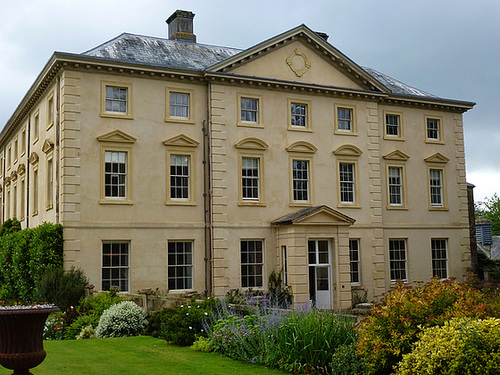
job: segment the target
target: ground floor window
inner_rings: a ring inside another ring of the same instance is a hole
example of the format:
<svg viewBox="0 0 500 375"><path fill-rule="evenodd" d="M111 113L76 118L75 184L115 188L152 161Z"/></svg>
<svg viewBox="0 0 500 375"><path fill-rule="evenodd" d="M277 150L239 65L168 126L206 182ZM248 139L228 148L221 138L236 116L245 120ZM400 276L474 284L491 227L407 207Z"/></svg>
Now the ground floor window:
<svg viewBox="0 0 500 375"><path fill-rule="evenodd" d="M350 266L351 284L360 284L360 266L359 243L359 239L349 239Z"/></svg>
<svg viewBox="0 0 500 375"><path fill-rule="evenodd" d="M193 241L168 241L168 286L169 290L175 290L192 289L193 269Z"/></svg>
<svg viewBox="0 0 500 375"><path fill-rule="evenodd" d="M446 239L431 239L432 267L433 277L436 276L441 279L445 279L448 277L447 272L447 246Z"/></svg>
<svg viewBox="0 0 500 375"><path fill-rule="evenodd" d="M390 272L391 281L402 280L407 280L407 262L406 243L406 239L390 239L389 242Z"/></svg>
<svg viewBox="0 0 500 375"><path fill-rule="evenodd" d="M119 291L129 291L129 242L103 242L102 247L102 290L109 290L113 287L119 288Z"/></svg>
<svg viewBox="0 0 500 375"><path fill-rule="evenodd" d="M243 288L263 287L263 240L242 240L240 245L241 247L241 284Z"/></svg>

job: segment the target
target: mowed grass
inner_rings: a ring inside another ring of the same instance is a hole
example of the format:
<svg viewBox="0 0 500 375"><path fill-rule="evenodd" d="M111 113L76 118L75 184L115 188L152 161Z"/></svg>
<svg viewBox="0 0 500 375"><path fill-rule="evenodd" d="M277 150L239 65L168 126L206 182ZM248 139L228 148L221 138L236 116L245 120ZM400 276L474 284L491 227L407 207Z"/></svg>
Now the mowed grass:
<svg viewBox="0 0 500 375"><path fill-rule="evenodd" d="M35 375L80 374L84 375L101 374L139 375L143 374L208 375L230 375L259 375L286 374L281 371L230 359L215 353L204 353L195 351L187 347L179 347L167 344L165 341L147 336L101 339L53 341L45 341L44 346L47 356L43 363L30 371ZM0 375L12 374L11 370L0 367Z"/></svg>

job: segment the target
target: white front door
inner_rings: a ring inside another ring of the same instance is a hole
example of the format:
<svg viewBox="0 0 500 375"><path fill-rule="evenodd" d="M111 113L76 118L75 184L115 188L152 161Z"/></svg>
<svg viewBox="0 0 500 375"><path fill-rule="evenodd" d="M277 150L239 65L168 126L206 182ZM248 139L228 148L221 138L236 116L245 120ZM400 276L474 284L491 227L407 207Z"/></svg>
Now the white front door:
<svg viewBox="0 0 500 375"><path fill-rule="evenodd" d="M328 309L332 307L332 294L331 271L331 246L329 240L308 240L308 247L309 271L309 282L310 298L317 308L324 309Z"/></svg>

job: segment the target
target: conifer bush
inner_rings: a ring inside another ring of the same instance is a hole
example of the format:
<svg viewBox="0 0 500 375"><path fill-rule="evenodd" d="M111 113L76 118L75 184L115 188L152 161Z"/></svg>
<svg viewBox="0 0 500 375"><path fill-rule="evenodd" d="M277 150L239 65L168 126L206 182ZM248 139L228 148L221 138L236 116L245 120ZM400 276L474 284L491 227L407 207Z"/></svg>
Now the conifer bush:
<svg viewBox="0 0 500 375"><path fill-rule="evenodd" d="M99 321L98 327L95 331L95 335L97 338L120 337L136 336L143 332L147 325L146 313L138 305L131 301L125 301L114 305L104 311Z"/></svg>

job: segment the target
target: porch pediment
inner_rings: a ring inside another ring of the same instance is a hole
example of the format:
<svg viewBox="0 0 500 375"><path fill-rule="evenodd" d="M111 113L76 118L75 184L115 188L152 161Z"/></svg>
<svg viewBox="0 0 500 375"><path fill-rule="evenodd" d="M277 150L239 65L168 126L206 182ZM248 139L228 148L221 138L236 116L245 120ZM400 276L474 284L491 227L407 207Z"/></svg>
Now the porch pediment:
<svg viewBox="0 0 500 375"><path fill-rule="evenodd" d="M353 225L356 220L344 214L325 205L320 206L309 207L290 214L286 215L272 221L272 225L276 226L289 225L322 225L339 226L337 225L348 226Z"/></svg>

